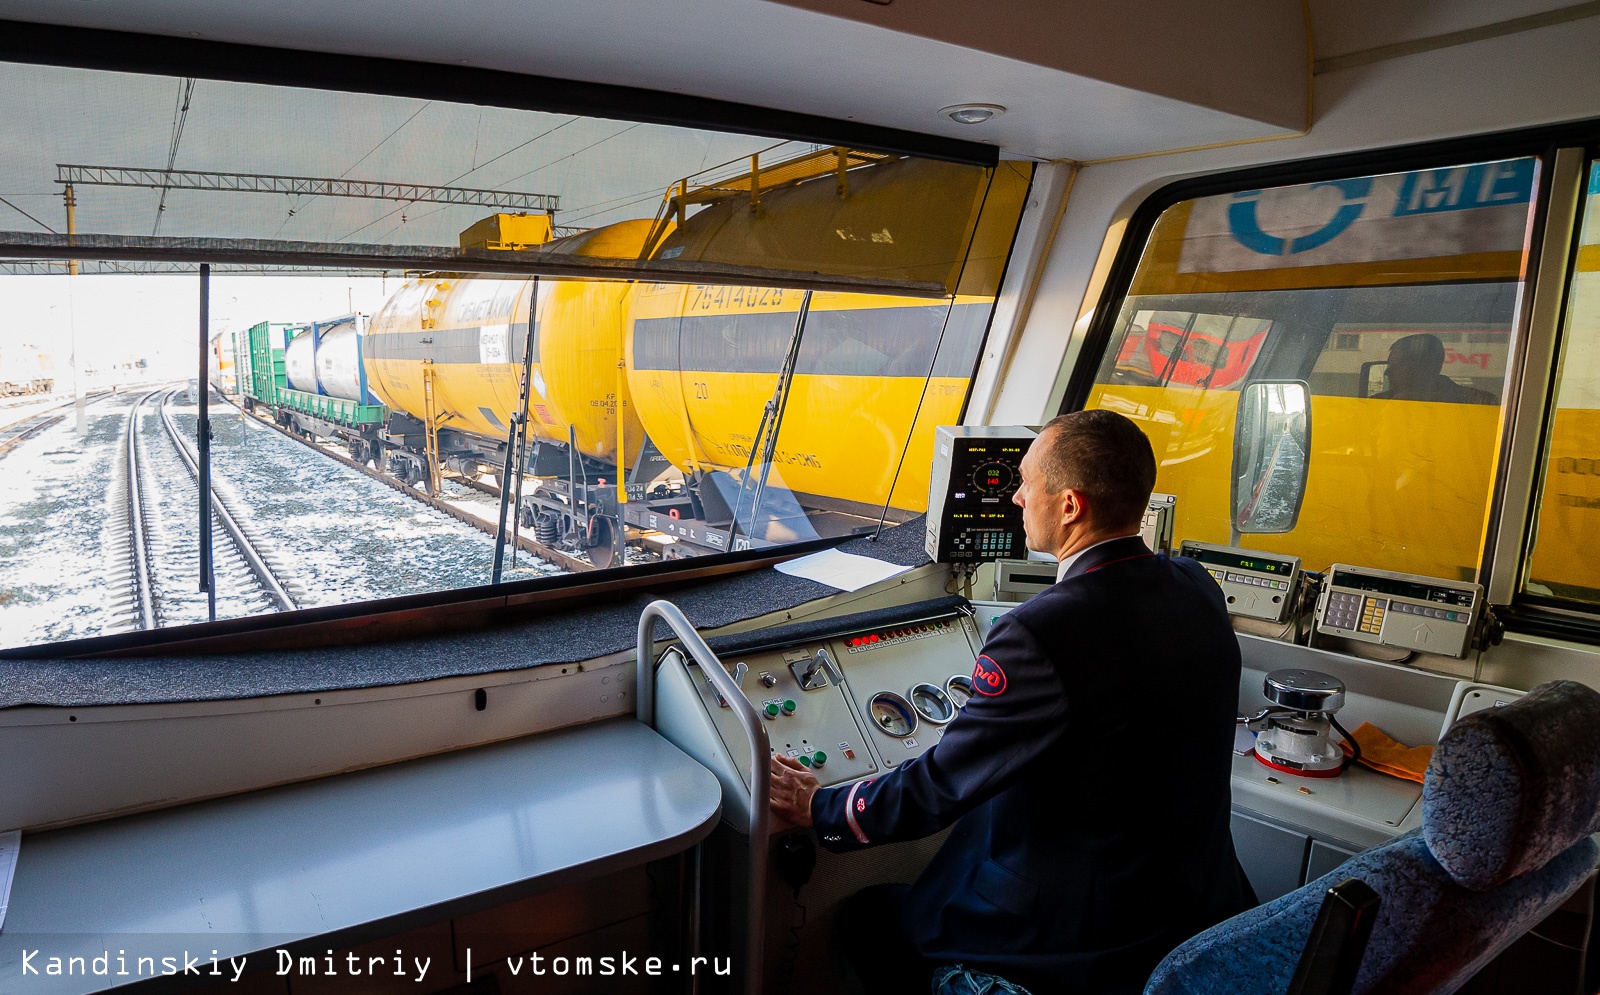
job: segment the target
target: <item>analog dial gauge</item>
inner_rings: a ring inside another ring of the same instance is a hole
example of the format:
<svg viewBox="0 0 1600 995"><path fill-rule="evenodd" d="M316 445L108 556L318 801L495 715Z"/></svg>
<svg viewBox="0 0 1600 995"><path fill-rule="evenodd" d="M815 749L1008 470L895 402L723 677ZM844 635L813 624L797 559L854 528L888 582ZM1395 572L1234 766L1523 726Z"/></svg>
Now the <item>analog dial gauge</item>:
<svg viewBox="0 0 1600 995"><path fill-rule="evenodd" d="M910 704L901 696L893 692L883 691L873 696L870 702L870 710L872 721L884 733L897 738L909 737L915 730L917 723L917 717Z"/></svg>
<svg viewBox="0 0 1600 995"><path fill-rule="evenodd" d="M956 709L962 708L973 695L973 688L970 676L966 675L954 675L947 680L946 689L950 699Z"/></svg>
<svg viewBox="0 0 1600 995"><path fill-rule="evenodd" d="M910 699L915 709L921 717L935 724L943 724L949 722L955 715L956 707L944 689L932 683L921 683L912 688L910 692Z"/></svg>

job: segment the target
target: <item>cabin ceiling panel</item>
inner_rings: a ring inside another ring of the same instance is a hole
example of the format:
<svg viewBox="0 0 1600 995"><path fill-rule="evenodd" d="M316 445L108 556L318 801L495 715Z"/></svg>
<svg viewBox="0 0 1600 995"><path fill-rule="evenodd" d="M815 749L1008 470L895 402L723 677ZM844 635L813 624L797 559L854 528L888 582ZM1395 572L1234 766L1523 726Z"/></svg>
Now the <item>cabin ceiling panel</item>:
<svg viewBox="0 0 1600 995"><path fill-rule="evenodd" d="M1574 0L1422 0L1418 2L1396 3L1391 0L1310 0L1317 59L1324 59L1396 44L1427 39L1575 6Z"/></svg>
<svg viewBox="0 0 1600 995"><path fill-rule="evenodd" d="M979 8L969 0L896 0L888 4L858 0L771 0L780 3L985 52L1295 130L1304 126L1306 73L1305 27L1299 5L1281 0L1207 0L1199 17L1194 0L990 0Z"/></svg>
<svg viewBox="0 0 1600 995"><path fill-rule="evenodd" d="M316 51L389 57L646 87L996 144L1008 153L1026 157L1092 159L1281 134L1303 128L1305 55L1298 10L1266 39L1258 30L1249 43L1281 58L1224 58L1213 45L1206 62L1223 68L1202 72L1153 41L1142 46L1135 31L1091 68L1112 80L1041 64L1035 51L1022 58L762 0L603 0L555 5L498 0L444 4L422 0L370 0L356 5L291 0L269 5L199 0L91 0L64 5L56 0L0 0L0 18L151 33ZM961 102L1000 103L1009 113L984 125L962 126L938 116L938 108ZM1003 33L1024 35L1038 31L1037 23L1017 19L1040 5L1018 3ZM1191 77L1184 96L1170 95L1172 77ZM1096 47L1090 34L1073 34L1075 50ZM1240 0L1233 7L1265 6Z"/></svg>

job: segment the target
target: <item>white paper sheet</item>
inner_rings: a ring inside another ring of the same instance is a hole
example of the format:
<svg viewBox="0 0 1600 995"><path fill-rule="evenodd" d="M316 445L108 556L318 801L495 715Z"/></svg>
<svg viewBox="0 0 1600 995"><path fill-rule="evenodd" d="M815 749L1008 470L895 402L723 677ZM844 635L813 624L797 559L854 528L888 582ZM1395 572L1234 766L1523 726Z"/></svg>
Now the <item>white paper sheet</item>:
<svg viewBox="0 0 1600 995"><path fill-rule="evenodd" d="M813 580L849 593L907 571L911 568L863 556L841 552L836 549L829 549L778 564L776 569L787 574Z"/></svg>
<svg viewBox="0 0 1600 995"><path fill-rule="evenodd" d="M3 926L20 846L20 831L12 830L0 834L0 928Z"/></svg>

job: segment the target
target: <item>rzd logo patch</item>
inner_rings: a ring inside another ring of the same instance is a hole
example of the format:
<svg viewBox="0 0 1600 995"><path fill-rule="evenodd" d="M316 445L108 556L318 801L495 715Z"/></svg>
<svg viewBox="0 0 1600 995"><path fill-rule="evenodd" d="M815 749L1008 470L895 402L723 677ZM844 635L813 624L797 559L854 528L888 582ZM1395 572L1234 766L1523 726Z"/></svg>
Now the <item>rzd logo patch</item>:
<svg viewBox="0 0 1600 995"><path fill-rule="evenodd" d="M1000 666L992 658L981 654L976 661L972 679L974 689L977 693L987 696L997 696L1005 690L1007 683L1006 676Z"/></svg>

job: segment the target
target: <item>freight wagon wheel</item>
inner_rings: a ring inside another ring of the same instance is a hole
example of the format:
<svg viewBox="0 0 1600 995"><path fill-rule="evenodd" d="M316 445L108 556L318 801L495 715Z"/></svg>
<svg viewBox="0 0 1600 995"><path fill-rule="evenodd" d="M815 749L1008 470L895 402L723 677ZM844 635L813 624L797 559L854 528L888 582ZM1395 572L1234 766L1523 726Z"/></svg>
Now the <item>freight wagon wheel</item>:
<svg viewBox="0 0 1600 995"><path fill-rule="evenodd" d="M611 519L603 516L597 516L591 519L585 538L585 545L591 561L597 568L603 569L609 567L615 558L615 550L613 542L614 528Z"/></svg>

